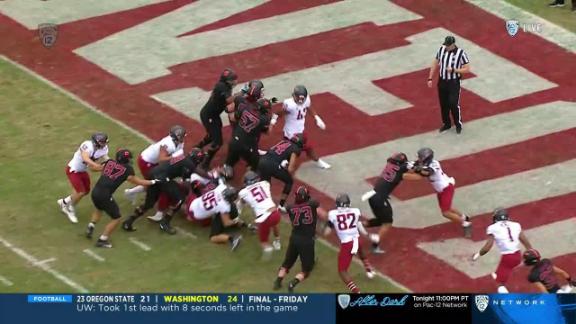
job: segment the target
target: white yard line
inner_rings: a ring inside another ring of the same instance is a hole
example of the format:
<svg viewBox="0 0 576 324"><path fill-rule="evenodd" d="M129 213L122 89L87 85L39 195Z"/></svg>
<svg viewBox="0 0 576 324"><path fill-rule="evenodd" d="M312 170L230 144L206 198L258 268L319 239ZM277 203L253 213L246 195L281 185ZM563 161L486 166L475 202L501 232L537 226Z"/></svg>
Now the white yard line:
<svg viewBox="0 0 576 324"><path fill-rule="evenodd" d="M87 255L100 262L105 262L106 259L105 258L101 256L89 249L86 249L82 251Z"/></svg>
<svg viewBox="0 0 576 324"><path fill-rule="evenodd" d="M44 265L48 263L53 262L57 260L56 258L49 258L47 259L38 261L36 265Z"/></svg>
<svg viewBox="0 0 576 324"><path fill-rule="evenodd" d="M145 251L150 251L152 248L148 245L130 236L129 241L140 248Z"/></svg>
<svg viewBox="0 0 576 324"><path fill-rule="evenodd" d="M13 282L12 282L8 279L5 277L0 275L0 282L1 282L6 286L13 286Z"/></svg>
<svg viewBox="0 0 576 324"><path fill-rule="evenodd" d="M180 227L176 226L172 226L177 230L177 233L182 235L193 239L197 239L198 237L192 233L185 230Z"/></svg>
<svg viewBox="0 0 576 324"><path fill-rule="evenodd" d="M533 14L502 0L465 0L468 2L505 20L515 19L522 23L539 23L543 25L541 33L532 33L567 50L573 53L576 53L576 34L561 27L537 15ZM547 2L543 1L541 5L546 6ZM502 30L505 31L505 26L502 22ZM556 8L550 8L550 10L559 10Z"/></svg>
<svg viewBox="0 0 576 324"><path fill-rule="evenodd" d="M48 264L47 260L41 261L36 258L25 251L15 246L11 243L0 236L0 241L5 247L9 249L16 254L27 261L32 265L39 268L44 271L50 274L65 284L77 291L81 293L88 293L89 291L85 288L71 279L60 272L54 269Z"/></svg>

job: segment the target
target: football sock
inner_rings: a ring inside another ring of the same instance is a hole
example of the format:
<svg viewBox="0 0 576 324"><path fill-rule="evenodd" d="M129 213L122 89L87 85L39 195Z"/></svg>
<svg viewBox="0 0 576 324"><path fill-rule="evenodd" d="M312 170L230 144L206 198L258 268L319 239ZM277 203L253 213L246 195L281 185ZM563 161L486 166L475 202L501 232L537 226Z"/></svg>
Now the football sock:
<svg viewBox="0 0 576 324"><path fill-rule="evenodd" d="M64 202L66 205L70 205L72 203L72 199L71 196L66 196L68 197L64 198Z"/></svg>
<svg viewBox="0 0 576 324"><path fill-rule="evenodd" d="M108 236L104 235L101 235L99 238L99 240L103 241L107 241L108 240Z"/></svg>
<svg viewBox="0 0 576 324"><path fill-rule="evenodd" d="M140 185L137 186L129 189L126 189L126 192L133 194L136 193L140 193L145 191L145 187Z"/></svg>
<svg viewBox="0 0 576 324"><path fill-rule="evenodd" d="M89 228L94 228L95 226L95 222L90 222L88 225Z"/></svg>
<svg viewBox="0 0 576 324"><path fill-rule="evenodd" d="M471 222L467 221L463 221L462 224L463 227L466 227L471 225Z"/></svg>
<svg viewBox="0 0 576 324"><path fill-rule="evenodd" d="M360 291L359 289L353 281L351 281L347 283L347 287L351 292L356 293L360 293Z"/></svg>

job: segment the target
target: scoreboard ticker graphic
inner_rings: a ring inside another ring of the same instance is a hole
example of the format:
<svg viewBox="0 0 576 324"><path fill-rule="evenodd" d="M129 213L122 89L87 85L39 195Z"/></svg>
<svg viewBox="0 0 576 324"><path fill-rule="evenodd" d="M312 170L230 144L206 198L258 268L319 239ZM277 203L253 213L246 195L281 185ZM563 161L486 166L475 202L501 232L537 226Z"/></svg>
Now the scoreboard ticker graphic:
<svg viewBox="0 0 576 324"><path fill-rule="evenodd" d="M0 323L39 323L56 319L62 324L73 323L101 323L105 321L128 323L155 323L159 320L183 320L187 323L223 323L231 321L239 323L311 323L350 323L354 321L377 319L391 323L401 322L492 323L576 323L576 294L498 294L484 295L462 294L251 294L32 294L2 294L0 298Z"/></svg>

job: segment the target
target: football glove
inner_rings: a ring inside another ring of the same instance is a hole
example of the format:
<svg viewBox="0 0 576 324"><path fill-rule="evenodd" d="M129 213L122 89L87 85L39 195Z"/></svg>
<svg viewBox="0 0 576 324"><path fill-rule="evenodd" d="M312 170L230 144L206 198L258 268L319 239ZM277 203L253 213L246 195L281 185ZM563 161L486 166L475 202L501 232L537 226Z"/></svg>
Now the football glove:
<svg viewBox="0 0 576 324"><path fill-rule="evenodd" d="M317 126L321 129L324 130L326 129L326 126L322 119L317 115L316 114L315 118Z"/></svg>
<svg viewBox="0 0 576 324"><path fill-rule="evenodd" d="M277 122L279 116L278 115L274 113L271 118L270 123L271 125L275 125Z"/></svg>
<svg viewBox="0 0 576 324"><path fill-rule="evenodd" d="M472 261L474 261L478 260L480 256L481 256L479 252L476 252L472 257Z"/></svg>
<svg viewBox="0 0 576 324"><path fill-rule="evenodd" d="M366 201L376 194L377 193L373 190L371 190L367 192L362 195L361 199L362 201Z"/></svg>
<svg viewBox="0 0 576 324"><path fill-rule="evenodd" d="M288 167L289 163L287 160L283 160L280 165L282 168L286 169Z"/></svg>

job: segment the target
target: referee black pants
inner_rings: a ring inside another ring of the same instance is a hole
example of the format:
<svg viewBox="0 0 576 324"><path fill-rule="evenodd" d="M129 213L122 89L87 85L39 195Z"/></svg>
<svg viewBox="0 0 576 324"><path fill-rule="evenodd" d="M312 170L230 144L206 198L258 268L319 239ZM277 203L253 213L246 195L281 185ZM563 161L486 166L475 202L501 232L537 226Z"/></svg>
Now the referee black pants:
<svg viewBox="0 0 576 324"><path fill-rule="evenodd" d="M447 127L452 127L452 122L450 118L451 113L454 124L458 129L462 128L461 116L460 111L459 101L460 95L460 79L448 80L444 80L440 79L438 83L438 92L441 109L442 123Z"/></svg>

